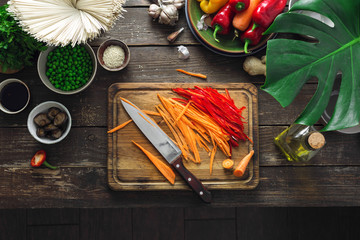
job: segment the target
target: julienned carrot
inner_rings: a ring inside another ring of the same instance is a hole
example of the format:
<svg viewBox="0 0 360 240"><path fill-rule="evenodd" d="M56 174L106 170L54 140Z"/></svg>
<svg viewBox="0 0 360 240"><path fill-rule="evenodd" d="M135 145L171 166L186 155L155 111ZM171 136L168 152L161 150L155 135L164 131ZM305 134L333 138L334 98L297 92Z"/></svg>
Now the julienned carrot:
<svg viewBox="0 0 360 240"><path fill-rule="evenodd" d="M157 112L148 110L143 110L141 111L148 115L159 116L161 115Z"/></svg>
<svg viewBox="0 0 360 240"><path fill-rule="evenodd" d="M108 131L107 133L112 133L123 128L124 127L129 123L133 121L131 119L127 121Z"/></svg>
<svg viewBox="0 0 360 240"><path fill-rule="evenodd" d="M214 147L211 153L210 160L210 175L212 174L213 164L213 163L217 149L217 145L214 145Z"/></svg>
<svg viewBox="0 0 360 240"><path fill-rule="evenodd" d="M164 176L171 184L174 184L175 182L175 174L171 168L163 162L148 151L138 144L136 142L132 141L149 159L155 166Z"/></svg>
<svg viewBox="0 0 360 240"><path fill-rule="evenodd" d="M233 19L233 21L232 23L234 28L235 28L241 31L245 31L248 27L252 19L252 15L254 11L257 6L262 0L250 0L250 4L248 8L244 11L240 13L237 13Z"/></svg>
<svg viewBox="0 0 360 240"><path fill-rule="evenodd" d="M204 79L207 79L207 76L203 74L190 72L186 71L182 69L176 69L176 71L192 76L197 77Z"/></svg>
<svg viewBox="0 0 360 240"><path fill-rule="evenodd" d="M182 150L184 159L192 161L196 163L201 163L198 147L203 148L208 152L210 152L210 161L214 161L215 151L210 150L205 141L212 143L213 147L218 147L223 151L225 155L230 156L229 135L224 133L221 127L209 116L196 107L191 104L183 104L183 102L173 99L169 99L162 97L158 94L159 99L162 104L156 107L157 109L163 117L165 122L169 127L175 138L178 143L179 148ZM187 149L184 152L183 149Z"/></svg>
<svg viewBox="0 0 360 240"><path fill-rule="evenodd" d="M234 161L230 159L225 159L222 163L223 168L228 170L232 169L233 165L234 165Z"/></svg>
<svg viewBox="0 0 360 240"><path fill-rule="evenodd" d="M236 177L242 177L245 172L247 166L254 153L254 150L251 150L249 154L248 154L241 160L239 164L235 169L233 173Z"/></svg>

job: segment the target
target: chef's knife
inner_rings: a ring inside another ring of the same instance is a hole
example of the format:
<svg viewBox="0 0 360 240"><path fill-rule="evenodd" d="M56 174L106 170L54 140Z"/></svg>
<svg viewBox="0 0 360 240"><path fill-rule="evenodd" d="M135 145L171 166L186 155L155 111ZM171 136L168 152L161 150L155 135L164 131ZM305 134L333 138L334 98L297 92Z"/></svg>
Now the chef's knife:
<svg viewBox="0 0 360 240"><path fill-rule="evenodd" d="M181 155L182 153L180 149L177 146L157 124L137 107L132 103L122 98L121 102L126 111L138 127L147 138L159 152L179 173L184 179L187 184L201 197L203 201L207 202L211 202L211 194L202 184L191 172L187 170L183 164Z"/></svg>

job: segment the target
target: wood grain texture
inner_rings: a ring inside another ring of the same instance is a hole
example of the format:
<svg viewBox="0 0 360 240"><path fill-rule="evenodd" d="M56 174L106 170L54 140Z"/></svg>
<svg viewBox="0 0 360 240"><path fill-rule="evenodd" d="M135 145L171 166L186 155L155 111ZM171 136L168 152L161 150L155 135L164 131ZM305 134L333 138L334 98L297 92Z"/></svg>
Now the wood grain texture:
<svg viewBox="0 0 360 240"><path fill-rule="evenodd" d="M79 226L77 225L54 225L52 226L31 226L27 228L27 238L25 239L32 240L50 239L63 240L79 240Z"/></svg>
<svg viewBox="0 0 360 240"><path fill-rule="evenodd" d="M45 209L41 208L43 209L28 209L27 212L27 225L78 225L79 223L79 209L75 208L67 208L65 209L61 208Z"/></svg>
<svg viewBox="0 0 360 240"><path fill-rule="evenodd" d="M196 240L201 239L214 240L225 239L232 240L236 240L236 226L234 220L224 219L209 219L205 220L187 220L185 223L185 240Z"/></svg>
<svg viewBox="0 0 360 240"><path fill-rule="evenodd" d="M133 240L140 240L144 239L151 240L165 240L169 239L176 240L184 240L184 214L182 208L137 208L133 210L132 219L133 229Z"/></svg>
<svg viewBox="0 0 360 240"><path fill-rule="evenodd" d="M253 240L258 239L275 240L298 239L305 239L303 238L290 238L290 233L299 227L294 224L288 224L289 219L288 216L289 208L264 208L250 207L248 208L236 208L236 213L237 235L237 239L248 239ZM305 221L311 222L311 219L304 218Z"/></svg>
<svg viewBox="0 0 360 240"><path fill-rule="evenodd" d="M94 209L80 209L80 240L88 240L111 239L132 239L132 210L125 208L98 208ZM103 207L108 207L104 205Z"/></svg>
<svg viewBox="0 0 360 240"><path fill-rule="evenodd" d="M234 177L231 172L226 172L220 164L227 157L219 151L215 156L212 175L209 174L209 157L207 152L200 150L201 164L196 164L184 161L185 167L191 171L209 190L218 189L252 189L256 187L258 183L258 123L257 100L257 90L255 86L251 84L211 84L213 88L223 91L226 87L238 107L246 106L242 114L246 123L243 131L255 142L254 146L248 141L240 144L238 148L233 148L232 154L232 158L237 166L240 161L251 149L255 149L255 154L248 166L248 169L242 178ZM146 158L140 150L133 146L130 139L138 143L157 157L162 159L162 157L134 124L127 125L124 129L108 135L108 176L109 186L114 190L178 190L189 189L183 180L178 176L174 185L169 184L158 171ZM108 110L108 129L111 129L128 120L129 118L122 106L120 97L127 99L136 105L141 109L154 110L154 106L158 104L157 94L166 97L174 97L178 96L170 90L175 87L179 87L188 88L193 86L188 84L158 84L155 86L148 84L116 84L109 87ZM165 123L161 121L161 117L153 118L161 128L170 136L172 136ZM208 85L199 84L200 88Z"/></svg>
<svg viewBox="0 0 360 240"><path fill-rule="evenodd" d="M13 77L20 79L29 85L31 96L30 104L22 113L14 115L0 113L0 208L99 207L135 207L170 206L191 207L202 206L201 201L190 191L162 192L112 192L107 185L107 90L112 83L188 83L194 85L204 81L175 72L175 68L179 68L208 75L208 80L204 83L254 83L259 89L266 78L260 76L254 77L249 76L242 69L243 58L228 58L211 52L197 42L188 29L183 11L176 27L165 26L152 21L146 12L151 0L131 0L126 3L126 16L118 22L112 30L92 43L95 51L103 39L116 38L126 41L129 45L132 54L129 66L120 72L110 73L99 67L95 81L86 91L72 96L65 96L53 93L42 84L36 70L36 55L33 67L27 67L18 73L10 75L0 74L0 81ZM259 137L260 185L253 191L214 191L213 207L266 206L360 206L360 195L358 190L360 158L359 139L358 134L348 135L332 132L325 135L327 143L324 149L309 162L302 164L287 162L273 144L273 138L294 121L311 98L317 87L316 80L310 80L290 106L283 108L268 94L259 90ZM62 103L69 108L73 119L73 127L68 137L61 143L54 145L43 145L37 142L31 137L26 128L26 120L31 109L40 103L49 100L54 100ZM61 168L53 172L45 168L36 169L30 168L29 160L38 149L45 149L49 156L49 162ZM185 30L174 44L169 44L165 38L171 32L181 26L185 26ZM180 43L187 46L191 55L189 59L184 61L177 58L177 47ZM255 56L265 55L265 50ZM0 4L5 4L7 0L0 0Z"/></svg>
<svg viewBox="0 0 360 240"><path fill-rule="evenodd" d="M106 168L63 167L56 171L41 169L0 168L0 181L7 184L1 186L0 197L0 208L48 208L60 206L71 208L85 208L101 206L109 208L116 207L195 207L204 206L201 200L191 191L176 191L172 192L164 191L145 191L113 192L107 186L107 173ZM316 167L310 166L288 167L260 167L260 182L256 189L250 191L232 190L212 191L213 199L211 207L237 207L260 206L314 206L358 206L360 202L360 195L358 189L360 182L358 175L360 166L326 166Z"/></svg>
<svg viewBox="0 0 360 240"><path fill-rule="evenodd" d="M235 219L236 217L236 208L229 207L225 208L217 208L201 207L197 207L195 208L187 208L183 211L185 211L184 215L185 219L186 220L215 219Z"/></svg>
<svg viewBox="0 0 360 240"><path fill-rule="evenodd" d="M0 239L13 240L22 239L26 239L26 209L0 209Z"/></svg>

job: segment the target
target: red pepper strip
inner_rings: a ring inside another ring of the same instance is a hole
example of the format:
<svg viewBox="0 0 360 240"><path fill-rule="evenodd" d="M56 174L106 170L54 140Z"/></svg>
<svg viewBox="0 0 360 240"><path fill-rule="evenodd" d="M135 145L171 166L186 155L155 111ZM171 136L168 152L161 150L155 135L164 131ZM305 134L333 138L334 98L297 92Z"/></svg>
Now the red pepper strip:
<svg viewBox="0 0 360 240"><path fill-rule="evenodd" d="M214 36L215 41L219 42L219 40L217 38L217 34L220 34L225 35L229 33L230 32L231 24L233 18L235 14L236 13L232 11L230 6L228 2L226 5L222 7L214 17L211 23L211 25L214 29L213 38Z"/></svg>
<svg viewBox="0 0 360 240"><path fill-rule="evenodd" d="M39 167L43 164L47 167L54 170L58 168L49 164L46 160L46 152L43 150L39 150L39 151L35 153L31 160L31 166L35 167Z"/></svg>
<svg viewBox="0 0 360 240"><path fill-rule="evenodd" d="M249 53L248 49L248 45L257 45L260 41L262 37L262 33L267 29L263 27L259 25L259 26L254 25L254 22L242 35L240 39L244 42L244 51L245 53Z"/></svg>
<svg viewBox="0 0 360 240"><path fill-rule="evenodd" d="M240 115L245 107L240 108L240 109L235 106L234 101L230 97L230 93L221 94L215 89L209 87L203 88L196 86L195 85L194 89L188 89L186 90L178 88L172 90L175 92L189 100L192 100L195 106L199 109L210 115L231 137L237 143L240 139L243 140L249 139L243 131L244 127L241 119L245 119Z"/></svg>
<svg viewBox="0 0 360 240"><path fill-rule="evenodd" d="M229 0L229 4L232 11L236 13L239 13L245 10L249 7L250 3L250 0Z"/></svg>
<svg viewBox="0 0 360 240"><path fill-rule="evenodd" d="M254 10L252 18L255 24L262 27L267 28L269 27L276 17L278 15L283 11L286 5L287 1L288 0L263 0Z"/></svg>

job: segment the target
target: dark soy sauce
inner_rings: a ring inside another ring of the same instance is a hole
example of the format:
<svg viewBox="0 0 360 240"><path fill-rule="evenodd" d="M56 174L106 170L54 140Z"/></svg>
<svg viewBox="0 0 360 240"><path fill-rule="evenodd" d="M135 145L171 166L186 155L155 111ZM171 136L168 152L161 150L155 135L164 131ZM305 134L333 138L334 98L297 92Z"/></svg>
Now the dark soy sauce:
<svg viewBox="0 0 360 240"><path fill-rule="evenodd" d="M2 106L10 111L15 112L21 110L26 104L28 100L28 93L27 89L24 85L24 84L17 82L12 82L4 86L0 93L0 102Z"/></svg>

